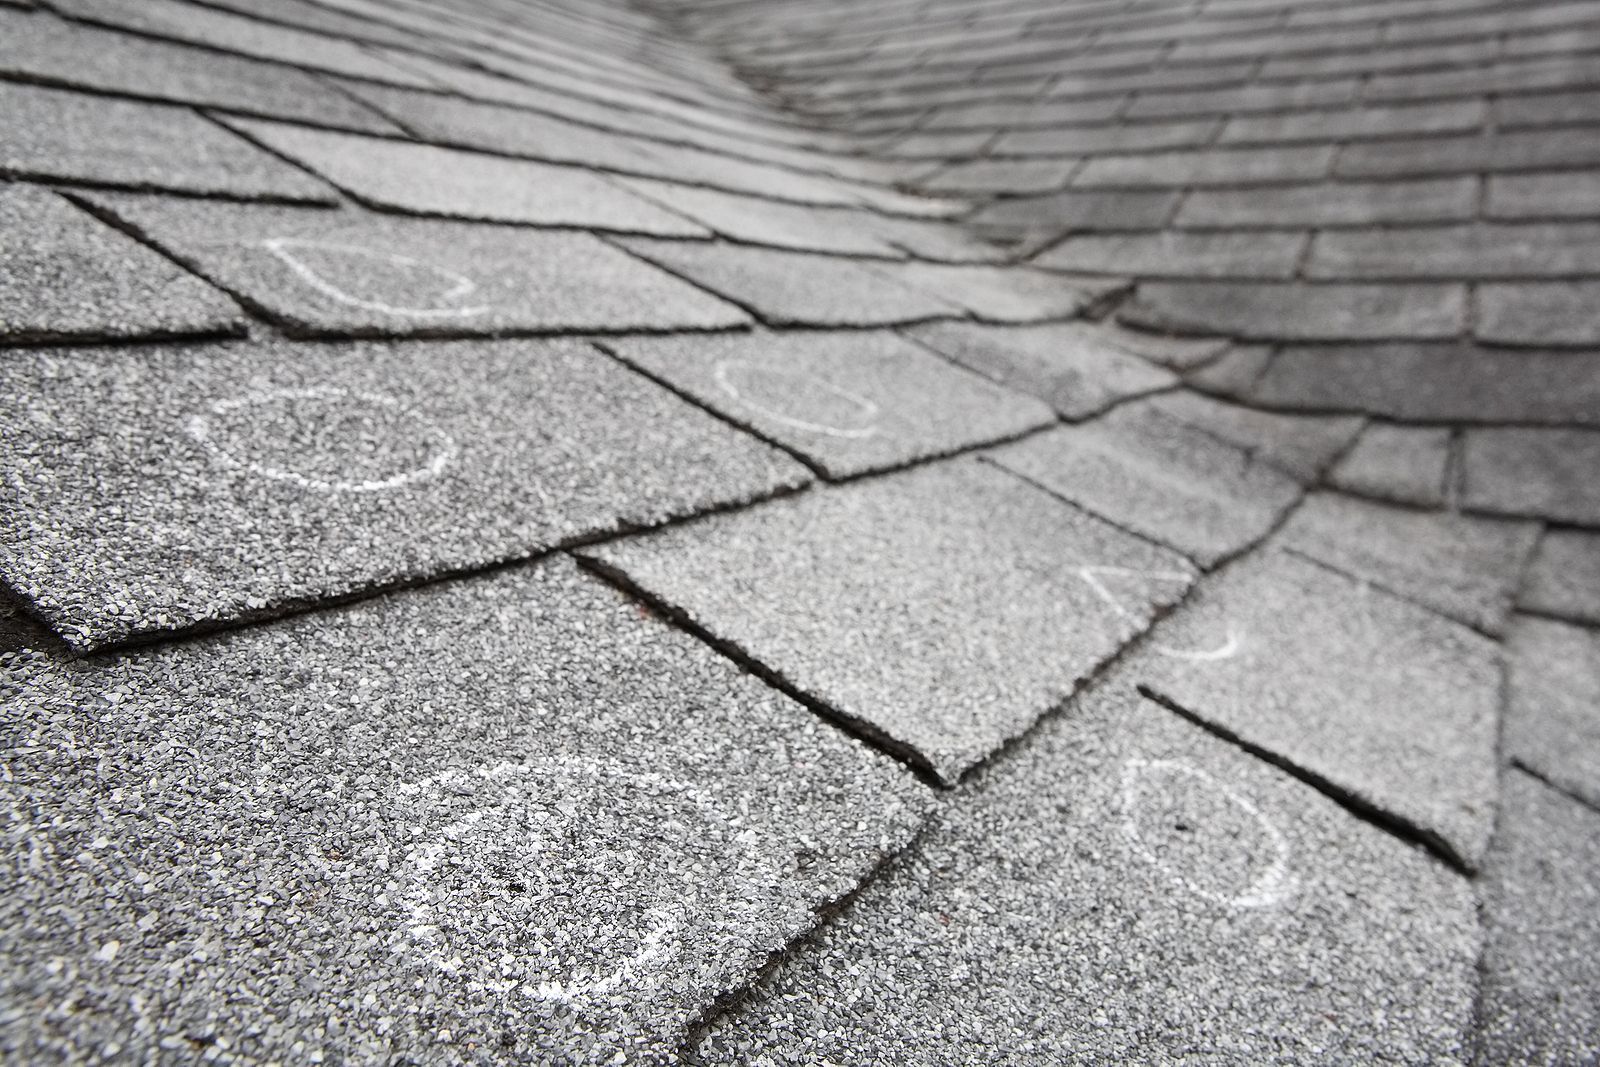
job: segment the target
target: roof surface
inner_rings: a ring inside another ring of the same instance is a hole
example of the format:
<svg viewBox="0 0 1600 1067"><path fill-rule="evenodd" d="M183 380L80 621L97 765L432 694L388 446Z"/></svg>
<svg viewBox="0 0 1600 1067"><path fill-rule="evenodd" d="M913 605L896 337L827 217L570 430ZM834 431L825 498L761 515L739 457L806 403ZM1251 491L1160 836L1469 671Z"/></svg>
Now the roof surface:
<svg viewBox="0 0 1600 1067"><path fill-rule="evenodd" d="M639 0L0 0L0 835L0 1058L7 1062L538 1063L1594 1062L1600 1050L1600 7L1561 0Z"/></svg>

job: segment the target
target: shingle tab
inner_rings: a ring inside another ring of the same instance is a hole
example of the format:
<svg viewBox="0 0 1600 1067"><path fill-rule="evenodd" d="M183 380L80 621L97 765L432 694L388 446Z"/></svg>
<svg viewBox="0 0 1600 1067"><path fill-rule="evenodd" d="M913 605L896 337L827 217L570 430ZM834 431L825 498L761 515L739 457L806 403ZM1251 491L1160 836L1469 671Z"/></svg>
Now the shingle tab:
<svg viewBox="0 0 1600 1067"><path fill-rule="evenodd" d="M1463 501L1469 507L1492 513L1540 517L1560 522L1600 527L1600 483L1593 475L1600 467L1600 432L1590 430L1520 427L1478 427L1465 432L1463 455Z"/></svg>
<svg viewBox="0 0 1600 1067"><path fill-rule="evenodd" d="M1366 183L1336 182L1243 189L1199 189L1188 194L1175 220L1179 226L1304 228L1334 226L1355 226L1394 222L1414 223L1471 219L1477 200L1477 181L1471 177Z"/></svg>
<svg viewBox="0 0 1600 1067"><path fill-rule="evenodd" d="M283 124L231 119L229 124L322 176L372 206L417 214L552 226L581 226L604 230L693 237L710 236L703 227L641 199L596 174L581 169L473 153L421 144L339 133Z"/></svg>
<svg viewBox="0 0 1600 1067"><path fill-rule="evenodd" d="M1297 551L1487 633L1498 634L1504 628L1525 565L1538 535L1533 523L1504 521L1394 507L1341 494L1321 492L1309 496L1282 529L1281 542Z"/></svg>
<svg viewBox="0 0 1600 1067"><path fill-rule="evenodd" d="M1485 914L1488 931L1484 954L1478 1050L1483 1062L1580 1063L1600 1058L1600 1008L1591 992L1600 986L1600 939L1596 939L1593 918L1600 906L1600 815L1517 771L1507 774L1504 828L1487 877Z"/></svg>
<svg viewBox="0 0 1600 1067"><path fill-rule="evenodd" d="M295 334L358 336L423 335L494 335L506 332L723 328L749 323L746 313L587 234L378 215L359 210L328 211L101 195L92 201Z"/></svg>
<svg viewBox="0 0 1600 1067"><path fill-rule="evenodd" d="M1079 323L1018 327L1005 327L952 323L937 323L910 329L909 334L948 358L1003 385L1041 397L1066 419L1084 419L1122 400L1172 386L1178 381L1170 371L1147 362L1119 345L1116 334Z"/></svg>
<svg viewBox="0 0 1600 1067"><path fill-rule="evenodd" d="M1450 463L1452 430L1443 428L1375 424L1368 427L1330 475L1332 484L1354 494L1426 507L1440 507L1446 503L1447 474Z"/></svg>
<svg viewBox="0 0 1600 1067"><path fill-rule="evenodd" d="M801 485L810 477L798 464L637 377L590 347L569 341L293 347L233 344L119 351L111 361L92 351L18 351L0 362L5 421L12 429L6 462L3 575L64 638L81 648L210 623L527 556L580 537L641 526Z"/></svg>
<svg viewBox="0 0 1600 1067"><path fill-rule="evenodd" d="M1327 174L1335 152L1326 146L1298 146L1279 148L1248 148L1161 152L1133 155L1097 157L1089 160L1072 180L1075 187L1115 186L1144 187L1170 187L1295 182L1322 178Z"/></svg>
<svg viewBox="0 0 1600 1067"><path fill-rule="evenodd" d="M1017 435L1054 422L1054 413L1040 401L1005 389L952 365L916 344L891 332L822 332L624 339L604 345L632 365L737 422L800 454L829 477L843 477L896 466Z"/></svg>
<svg viewBox="0 0 1600 1067"><path fill-rule="evenodd" d="M0 82L0 176L40 178L101 185L161 189L236 197L331 203L332 193L325 184L182 107L139 103L62 90Z"/></svg>
<svg viewBox="0 0 1600 1067"><path fill-rule="evenodd" d="M1464 286L1436 284L1313 284L1206 282L1152 282L1139 284L1133 300L1118 310L1120 320L1149 328L1277 340L1434 339L1456 337L1465 325L1466 293Z"/></svg>
<svg viewBox="0 0 1600 1067"><path fill-rule="evenodd" d="M1527 574L1518 602L1522 609L1593 625L1600 625L1600 532L1558 529L1550 529L1545 532Z"/></svg>
<svg viewBox="0 0 1600 1067"><path fill-rule="evenodd" d="M1070 236L1034 259L1035 264L1042 267L1145 277L1232 278L1288 278L1294 275L1307 236L1295 233L1274 234L1165 231L1145 234L1087 234Z"/></svg>
<svg viewBox="0 0 1600 1067"><path fill-rule="evenodd" d="M1183 593L1193 574L1182 557L1147 544L988 465L964 459L865 483L810 493L654 536L583 549L584 554L844 719L952 783L1066 697L1084 677ZM1101 589L1107 581L1129 586L1126 603L1108 603Z"/></svg>
<svg viewBox="0 0 1600 1067"><path fill-rule="evenodd" d="M726 989L739 986L913 834L928 794L904 772L636 607L562 560L214 638L77 663L9 655L0 669L0 711L14 772L4 854L12 889L0 903L0 953L9 982L39 999L39 1009L6 1018L6 1046L25 1061L71 1060L90 1047L141 1061L163 1061L198 1041L259 1061L425 1059L477 1048L544 1062L660 1061ZM182 983L159 980L178 965Z"/></svg>
<svg viewBox="0 0 1600 1067"><path fill-rule="evenodd" d="M1285 473L1153 407L1126 405L1090 423L1056 430L988 453L987 458L1110 522L1182 552L1208 569L1262 537L1300 496L1300 485Z"/></svg>
<svg viewBox="0 0 1600 1067"><path fill-rule="evenodd" d="M1580 627L1543 619L1519 618L1511 631L1509 646L1510 678L1505 744L1507 755L1545 780L1600 808L1600 635Z"/></svg>
<svg viewBox="0 0 1600 1067"><path fill-rule="evenodd" d="M785 959L769 981L709 1029L693 1062L992 1064L1159 1062L1175 1053L1214 1062L1389 1059L1417 1063L1458 1058L1471 1022L1478 934L1471 885L1278 771L1138 698L1121 674L1044 727L1020 756L993 770L933 827L906 860L867 887L848 911ZM1404 989L1403 1010L1390 994Z"/></svg>
<svg viewBox="0 0 1600 1067"><path fill-rule="evenodd" d="M1501 277L1555 277L1600 273L1600 224L1566 222L1557 224L1491 225L1448 227L1396 227L1379 229L1334 231L1320 234L1313 241L1306 267L1307 277L1350 279L1398 278L1403 279L1487 279Z"/></svg>
<svg viewBox="0 0 1600 1067"><path fill-rule="evenodd" d="M1272 551L1252 557L1222 575L1153 631L1150 640L1167 654L1142 658L1135 680L1194 716L1289 767L1359 808L1401 825L1470 868L1479 864L1494 821L1500 668L1498 648L1492 641L1454 622L1291 553Z"/></svg>
<svg viewBox="0 0 1600 1067"><path fill-rule="evenodd" d="M631 252L745 308L769 325L862 326L898 324L945 317L965 317L965 310L918 289L902 285L863 262L814 254L713 243L629 239L620 243Z"/></svg>
<svg viewBox="0 0 1600 1067"><path fill-rule="evenodd" d="M1516 345L1568 345L1591 348L1600 344L1600 280L1483 284L1477 290L1478 315L1473 334L1486 342ZM1585 273L1600 274L1600 267L1586 266ZM1580 255L1589 259L1587 250ZM1559 258L1550 265L1558 266Z"/></svg>
<svg viewBox="0 0 1600 1067"><path fill-rule="evenodd" d="M300 70L40 16L11 14L0 8L0 73L70 86L215 107L349 129L399 134L400 129L371 110L330 90L323 82ZM94 63L84 63L85 55L93 55Z"/></svg>
<svg viewBox="0 0 1600 1067"><path fill-rule="evenodd" d="M223 295L138 242L101 223L47 190L21 185L0 187L0 345L50 340L168 337L240 332L243 324L238 307Z"/></svg>

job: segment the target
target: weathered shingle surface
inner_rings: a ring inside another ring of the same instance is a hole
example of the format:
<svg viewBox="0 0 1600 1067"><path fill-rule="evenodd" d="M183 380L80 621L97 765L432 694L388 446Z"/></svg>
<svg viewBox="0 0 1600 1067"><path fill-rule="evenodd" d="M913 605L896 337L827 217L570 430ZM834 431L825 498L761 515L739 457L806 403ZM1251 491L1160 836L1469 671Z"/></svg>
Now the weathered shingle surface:
<svg viewBox="0 0 1600 1067"><path fill-rule="evenodd" d="M0 0L0 968L0 1062L524 1063L1591 1062L1596 1058L1596 855L1600 779L1600 11L1572 0L436 0Z"/></svg>

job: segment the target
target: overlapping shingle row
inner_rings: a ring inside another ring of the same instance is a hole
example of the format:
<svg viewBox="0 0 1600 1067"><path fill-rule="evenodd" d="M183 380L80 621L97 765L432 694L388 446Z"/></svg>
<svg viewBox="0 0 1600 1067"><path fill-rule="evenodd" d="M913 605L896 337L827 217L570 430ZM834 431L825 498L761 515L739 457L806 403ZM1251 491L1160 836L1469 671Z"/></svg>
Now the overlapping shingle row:
<svg viewBox="0 0 1600 1067"><path fill-rule="evenodd" d="M0 1046L8 1059L502 1062L1143 1059L1189 1052L1226 1059L1423 1061L1593 1051L1585 1004L1539 998L1584 976L1582 917L1581 876L1535 909L1530 869L1546 856L1593 867L1595 600L1582 577L1600 561L1600 413L1586 301L1594 266L1584 189L1593 15L1574 4L1048 2L572 4L526 0L57 0L0 7L0 563L8 807Z"/></svg>

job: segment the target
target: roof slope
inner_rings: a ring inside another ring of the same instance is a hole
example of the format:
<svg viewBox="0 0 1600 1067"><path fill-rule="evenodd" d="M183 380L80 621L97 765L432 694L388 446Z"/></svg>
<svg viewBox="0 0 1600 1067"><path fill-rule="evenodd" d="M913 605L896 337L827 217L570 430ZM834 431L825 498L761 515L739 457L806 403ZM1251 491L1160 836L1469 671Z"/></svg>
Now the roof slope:
<svg viewBox="0 0 1600 1067"><path fill-rule="evenodd" d="M0 1059L10 1062L754 1063L1593 1060L1596 849L1600 820L1600 206L1600 12L1568 1L1037 0L650 0L0 0L0 880Z"/></svg>

